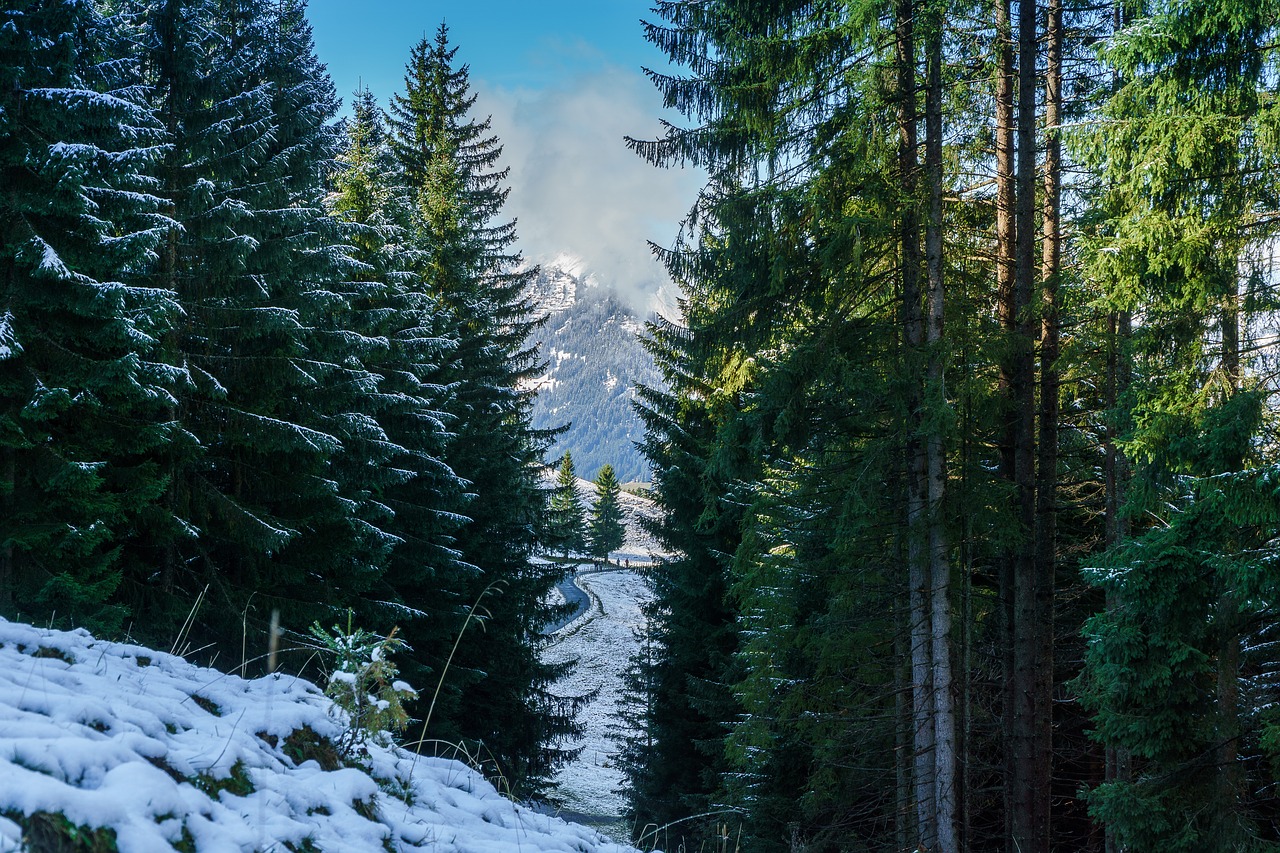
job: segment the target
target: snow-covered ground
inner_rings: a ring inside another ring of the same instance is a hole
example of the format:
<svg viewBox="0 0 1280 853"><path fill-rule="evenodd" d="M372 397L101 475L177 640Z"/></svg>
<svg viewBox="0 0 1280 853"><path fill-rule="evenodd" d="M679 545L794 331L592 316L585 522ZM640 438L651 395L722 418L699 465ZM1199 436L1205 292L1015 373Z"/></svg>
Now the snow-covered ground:
<svg viewBox="0 0 1280 853"><path fill-rule="evenodd" d="M81 833L100 828L114 834L119 851L143 853L172 850L221 851L311 850L336 851L424 850L493 853L560 851L567 853L624 853L593 830L534 812L504 798L478 774L459 762L416 756L402 749L373 744L360 762L341 760L332 743L345 729L341 715L311 682L280 675L250 680L193 665L178 657L133 645L97 641L84 631L58 632L0 620L0 853L20 850L41 832ZM604 591L612 586L602 575L593 585Z"/></svg>
<svg viewBox="0 0 1280 853"><path fill-rule="evenodd" d="M614 763L617 747L613 740L614 729L621 723L617 710L623 691L622 674L637 649L636 631L644 625L640 606L652 596L647 585L635 572L619 570L579 575L577 582L593 599L589 612L562 631L546 652L547 658L557 661L574 658L579 661L577 671L554 687L562 695L579 695L598 689L600 695L584 709L581 718L587 730L580 744L584 749L576 762L562 769L557 778L559 793L569 811L588 815L619 816L625 804L620 791L624 779Z"/></svg>

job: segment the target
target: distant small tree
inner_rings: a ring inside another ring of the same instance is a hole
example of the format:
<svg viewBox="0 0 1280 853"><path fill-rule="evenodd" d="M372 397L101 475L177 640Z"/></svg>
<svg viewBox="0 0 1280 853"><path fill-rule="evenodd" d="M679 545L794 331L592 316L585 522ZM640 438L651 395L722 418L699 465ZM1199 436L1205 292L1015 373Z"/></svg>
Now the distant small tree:
<svg viewBox="0 0 1280 853"><path fill-rule="evenodd" d="M599 494L593 507L589 527L590 554L597 557L606 557L611 552L621 547L624 541L625 529L622 520L622 512L619 499L621 488L611 465L605 464L594 482Z"/></svg>
<svg viewBox="0 0 1280 853"><path fill-rule="evenodd" d="M559 551L567 558L570 551L581 551L585 549L585 511L576 489L576 474L571 454L566 452L561 462L556 484L549 501L548 545L552 550Z"/></svg>

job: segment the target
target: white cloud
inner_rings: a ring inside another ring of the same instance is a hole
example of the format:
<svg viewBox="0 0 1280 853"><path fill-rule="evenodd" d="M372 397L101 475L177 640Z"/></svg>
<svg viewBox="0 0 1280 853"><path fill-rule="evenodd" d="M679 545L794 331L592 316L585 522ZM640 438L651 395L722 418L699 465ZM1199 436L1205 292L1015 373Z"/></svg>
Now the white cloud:
<svg viewBox="0 0 1280 853"><path fill-rule="evenodd" d="M670 246L705 177L700 171L689 169L660 169L647 163L625 146L624 137L656 138L660 133L661 100L648 79L614 65L589 73L577 73L571 81L535 90L486 87L482 80L475 83L480 97L475 109L479 115L492 114L493 128L504 144L504 163L510 166L510 194L504 215L518 219L519 246L530 261L545 261L563 253L579 256L602 283L614 285L640 309L650 308L658 288L669 282L664 269L652 256L647 241Z"/></svg>

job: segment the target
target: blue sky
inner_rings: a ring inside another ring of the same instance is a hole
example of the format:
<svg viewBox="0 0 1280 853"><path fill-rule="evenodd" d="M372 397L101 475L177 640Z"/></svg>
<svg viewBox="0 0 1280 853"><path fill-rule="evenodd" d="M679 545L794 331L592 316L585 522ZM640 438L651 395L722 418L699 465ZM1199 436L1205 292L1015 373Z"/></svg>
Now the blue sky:
<svg viewBox="0 0 1280 853"><path fill-rule="evenodd" d="M612 64L638 72L641 66L665 65L665 57L644 39L640 19L652 19L648 0L602 0L566 2L499 2L480 0L469 2L412 2L408 0L310 0L309 10L319 54L326 63L344 100L361 80L380 97L402 87L404 66L412 46L425 35L431 37L442 20L448 24L452 41L462 47L458 58L471 65L473 77L494 88L543 88Z"/></svg>
<svg viewBox="0 0 1280 853"><path fill-rule="evenodd" d="M703 178L693 171L654 169L625 148L622 136L653 137L659 133L660 97L641 72L641 66L666 68L665 57L644 39L641 18L652 19L648 0L573 0L569 2L409 2L405 0L310 0L309 11L319 57L328 67L344 104L358 83L369 87L385 106L392 92L402 92L404 68L411 48L425 35L432 37L441 20L447 21L458 61L469 65L479 114L492 116L511 174L507 215L517 218L520 247L531 260L543 261L565 252L579 257L603 280L632 293L640 308L667 279L646 248L647 240L669 245Z"/></svg>

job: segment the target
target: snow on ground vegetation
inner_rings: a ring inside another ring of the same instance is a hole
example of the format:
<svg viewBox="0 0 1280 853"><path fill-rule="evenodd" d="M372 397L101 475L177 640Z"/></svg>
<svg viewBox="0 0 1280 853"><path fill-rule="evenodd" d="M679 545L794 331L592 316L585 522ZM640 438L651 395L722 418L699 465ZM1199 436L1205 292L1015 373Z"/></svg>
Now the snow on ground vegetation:
<svg viewBox="0 0 1280 853"><path fill-rule="evenodd" d="M134 645L96 640L85 631L59 632L0 620L0 851L63 849L142 851L474 851L478 853L624 853L593 830L532 811L503 797L481 775L457 761L417 756L379 737L355 757L338 751L347 718L311 682L279 674L251 680L190 664L182 658Z"/></svg>
<svg viewBox="0 0 1280 853"><path fill-rule="evenodd" d="M583 738L573 745L583 748L576 761L557 773L558 794L569 810L587 815L618 817L626 805L621 790L625 780L616 763L618 745L615 739L624 725L620 711L624 696L624 669L639 647L636 633L645 625L641 607L652 595L644 579L634 572L622 570L577 575L576 583L592 597L589 611L560 632L544 654L551 661L577 659L577 669L553 688L562 695L578 695L599 691L579 716L585 728Z"/></svg>

